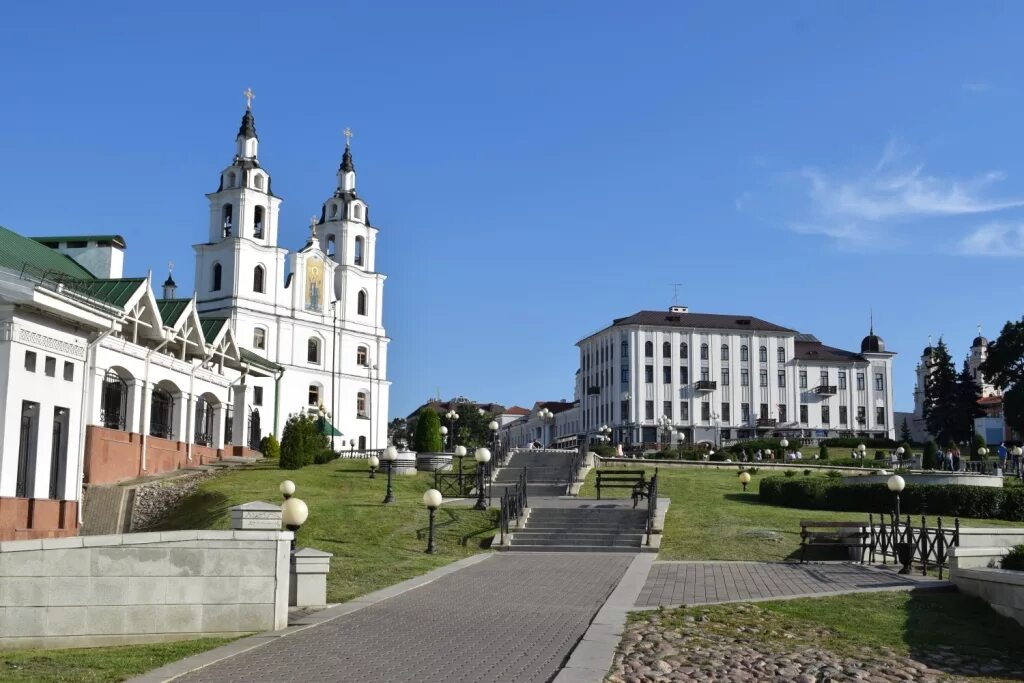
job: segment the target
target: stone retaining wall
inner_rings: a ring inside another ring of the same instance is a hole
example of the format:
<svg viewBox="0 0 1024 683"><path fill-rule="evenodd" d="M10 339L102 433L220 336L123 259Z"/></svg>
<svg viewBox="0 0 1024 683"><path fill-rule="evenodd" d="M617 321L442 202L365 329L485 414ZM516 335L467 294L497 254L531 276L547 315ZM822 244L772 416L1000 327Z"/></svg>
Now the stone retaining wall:
<svg viewBox="0 0 1024 683"><path fill-rule="evenodd" d="M291 532L266 530L212 531L200 530L0 542L0 648L79 647L174 640L205 635L234 635L284 628L287 624Z"/></svg>

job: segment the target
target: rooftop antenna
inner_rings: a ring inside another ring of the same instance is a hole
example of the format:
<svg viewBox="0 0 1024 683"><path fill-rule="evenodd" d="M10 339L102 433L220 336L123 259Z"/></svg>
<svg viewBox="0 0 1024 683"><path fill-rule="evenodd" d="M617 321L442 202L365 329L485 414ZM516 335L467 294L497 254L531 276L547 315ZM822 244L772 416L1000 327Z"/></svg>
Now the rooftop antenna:
<svg viewBox="0 0 1024 683"><path fill-rule="evenodd" d="M678 294L679 288L683 285L680 283L674 283L671 285L673 288L673 293L672 306L678 306Z"/></svg>

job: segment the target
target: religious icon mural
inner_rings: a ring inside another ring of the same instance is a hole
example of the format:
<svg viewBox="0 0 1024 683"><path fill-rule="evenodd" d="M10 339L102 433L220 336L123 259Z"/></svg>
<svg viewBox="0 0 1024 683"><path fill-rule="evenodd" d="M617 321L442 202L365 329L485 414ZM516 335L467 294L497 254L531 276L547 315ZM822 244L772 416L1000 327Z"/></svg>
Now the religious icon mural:
<svg viewBox="0 0 1024 683"><path fill-rule="evenodd" d="M322 310L324 287L324 265L318 258L308 258L306 262L305 295L305 309L310 310L318 311Z"/></svg>

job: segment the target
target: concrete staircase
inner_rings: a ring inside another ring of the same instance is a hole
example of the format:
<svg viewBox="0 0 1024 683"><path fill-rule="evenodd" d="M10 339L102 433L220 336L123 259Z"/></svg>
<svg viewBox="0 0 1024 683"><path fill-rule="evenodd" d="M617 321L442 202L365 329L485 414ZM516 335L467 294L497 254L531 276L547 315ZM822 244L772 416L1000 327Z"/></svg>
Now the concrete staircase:
<svg viewBox="0 0 1024 683"><path fill-rule="evenodd" d="M521 474L525 469L527 476L527 497L536 496L562 496L566 495L571 478L572 455L564 452L540 451L521 451L513 453L506 465L498 469L492 484L492 495L499 498L506 487L517 484Z"/></svg>
<svg viewBox="0 0 1024 683"><path fill-rule="evenodd" d="M533 507L530 512L524 527L513 532L508 551L642 552L646 526L647 509L613 508L540 508Z"/></svg>

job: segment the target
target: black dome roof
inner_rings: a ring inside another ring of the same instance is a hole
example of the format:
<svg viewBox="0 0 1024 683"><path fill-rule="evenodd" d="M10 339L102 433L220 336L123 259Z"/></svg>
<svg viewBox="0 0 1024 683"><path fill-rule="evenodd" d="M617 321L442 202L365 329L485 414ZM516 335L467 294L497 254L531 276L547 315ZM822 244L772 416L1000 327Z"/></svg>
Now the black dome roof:
<svg viewBox="0 0 1024 683"><path fill-rule="evenodd" d="M874 334L870 334L861 341L861 353L880 353L885 351L885 346L882 338Z"/></svg>
<svg viewBox="0 0 1024 683"><path fill-rule="evenodd" d="M980 347L989 345L987 339L982 336L979 336L974 339L972 343L972 347Z"/></svg>
<svg viewBox="0 0 1024 683"><path fill-rule="evenodd" d="M933 349L931 345L925 347L922 353L922 356L931 356Z"/></svg>

